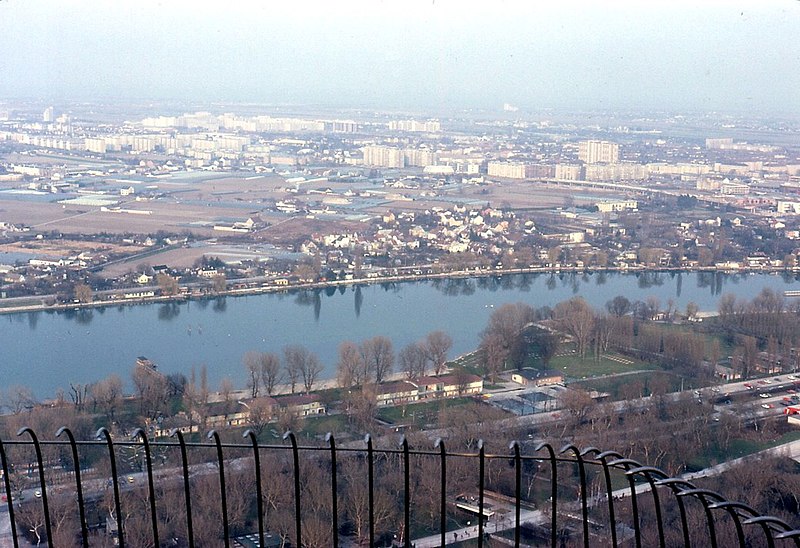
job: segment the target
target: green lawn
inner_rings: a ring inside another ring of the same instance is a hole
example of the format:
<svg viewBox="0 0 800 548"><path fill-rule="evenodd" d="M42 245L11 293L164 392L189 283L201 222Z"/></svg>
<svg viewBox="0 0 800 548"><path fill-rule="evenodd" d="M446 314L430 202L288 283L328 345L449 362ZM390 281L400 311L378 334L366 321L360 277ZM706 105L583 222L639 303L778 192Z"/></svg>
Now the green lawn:
<svg viewBox="0 0 800 548"><path fill-rule="evenodd" d="M620 399L622 396L622 387L627 384L638 382L643 384L645 395L650 393L648 387L651 380L657 376L662 377L667 381L669 387L669 391L676 391L680 390L682 382L680 377L674 374L668 372L657 370L652 370L628 375L609 377L603 377L578 381L570 384L570 386L582 388L588 390L595 390L602 392L609 393L612 399ZM699 383L696 387L688 380L684 380L683 385L684 389L691 389L703 386Z"/></svg>
<svg viewBox="0 0 800 548"><path fill-rule="evenodd" d="M567 378L578 379L636 371L658 369L655 365L643 362L615 354L610 354L615 360L605 355L596 360L592 355L582 359L576 354L568 353L553 357L550 362L550 368L562 372Z"/></svg>
<svg viewBox="0 0 800 548"><path fill-rule="evenodd" d="M474 398L465 397L463 398L440 399L433 401L403 405L392 407L386 407L379 410L378 415L379 419L392 424L413 424L417 427L423 427L424 425L437 422L439 411L444 408L456 407L474 402Z"/></svg>
<svg viewBox="0 0 800 548"><path fill-rule="evenodd" d="M723 450L719 447L711 447L704 453L696 457L688 462L687 467L691 471L703 469L711 466L716 463L746 456L769 448L800 439L800 431L790 431L772 440L763 442L741 439L732 439L727 450Z"/></svg>
<svg viewBox="0 0 800 548"><path fill-rule="evenodd" d="M317 436L324 435L329 432L336 434L347 432L350 428L347 415L323 415L305 418L300 427L300 433L305 436Z"/></svg>

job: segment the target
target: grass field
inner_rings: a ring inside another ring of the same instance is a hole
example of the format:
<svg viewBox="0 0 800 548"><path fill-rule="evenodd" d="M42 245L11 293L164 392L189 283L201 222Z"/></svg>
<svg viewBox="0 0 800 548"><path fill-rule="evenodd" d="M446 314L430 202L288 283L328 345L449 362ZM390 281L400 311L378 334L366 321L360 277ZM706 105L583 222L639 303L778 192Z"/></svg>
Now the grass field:
<svg viewBox="0 0 800 548"><path fill-rule="evenodd" d="M600 376L644 370L651 370L658 369L654 365L614 354L604 355L596 360L592 355L582 359L577 354L567 353L552 358L550 362L550 368L562 372L568 379L582 379Z"/></svg>
<svg viewBox="0 0 800 548"><path fill-rule="evenodd" d="M378 413L379 419L391 424L412 424L416 427L420 428L428 424L436 423L438 419L438 413L443 409L461 406L476 401L472 398L466 397L464 398L440 399L434 401L410 404L404 406L388 407L380 409Z"/></svg>
<svg viewBox="0 0 800 548"><path fill-rule="evenodd" d="M629 384L637 382L642 383L643 389L645 395L649 394L649 388L651 380L657 377L661 377L667 381L669 391L676 391L681 389L682 383L685 390L705 386L701 384L693 385L691 379L682 381L680 377L672 373L658 370L652 370L650 371L643 371L628 375L604 377L593 379L587 379L571 383L571 387L582 388L588 390L595 390L602 392L609 393L612 399L619 399L623 397L623 392L622 387Z"/></svg>
<svg viewBox="0 0 800 548"><path fill-rule="evenodd" d="M694 471L703 469L712 466L717 463L746 456L769 448L800 439L800 432L796 431L792 431L779 436L772 440L763 442L741 439L735 439L731 440L728 449L724 450L719 447L713 447L704 453L690 460L687 464L687 470Z"/></svg>

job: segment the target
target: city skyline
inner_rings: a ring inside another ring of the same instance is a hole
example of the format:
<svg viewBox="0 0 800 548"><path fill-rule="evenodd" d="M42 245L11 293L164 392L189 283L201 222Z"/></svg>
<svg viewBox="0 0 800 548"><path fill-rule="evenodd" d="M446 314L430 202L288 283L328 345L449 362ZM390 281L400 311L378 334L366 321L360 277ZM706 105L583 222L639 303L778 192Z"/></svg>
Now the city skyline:
<svg viewBox="0 0 800 548"><path fill-rule="evenodd" d="M795 112L800 106L800 56L790 53L794 37L800 34L800 3L784 1L687 4L613 2L600 4L577 2L544 6L507 2L496 5L425 2L397 5L352 2L330 5L310 1L272 7L246 3L225 7L207 4L141 2L125 6L78 2L58 3L9 1L0 5L1 97L52 100L140 99L305 104L335 107L420 109L435 113L468 108L500 111L505 103L527 111L546 108L589 109L652 109L745 111L776 115Z"/></svg>

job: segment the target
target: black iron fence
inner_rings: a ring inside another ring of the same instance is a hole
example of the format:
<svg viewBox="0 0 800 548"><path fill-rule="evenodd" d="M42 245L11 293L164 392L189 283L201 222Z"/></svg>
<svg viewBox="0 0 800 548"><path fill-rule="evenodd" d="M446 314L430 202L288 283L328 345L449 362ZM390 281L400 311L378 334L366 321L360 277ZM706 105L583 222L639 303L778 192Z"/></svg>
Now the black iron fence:
<svg viewBox="0 0 800 548"><path fill-rule="evenodd" d="M235 440L230 433L210 432L206 439L188 438L176 430L167 441L152 441L142 429L124 437L100 428L93 440L78 440L69 428L61 428L53 439L42 439L32 430L24 427L14 439L0 440L4 505L0 508L0 545L19 546L21 539L56 546L231 546L248 537L262 546L338 546L342 543L376 546L485 546L494 541L513 546L773 546L785 544L800 546L800 532L780 518L761 515L746 504L726 500L724 496L607 450L513 443L503 452L488 452L481 441L472 451L449 451L440 439L432 449L413 447L404 437L397 446L376 445L370 437L340 446L329 433L324 444L301 446L293 433L263 444L252 430Z"/></svg>

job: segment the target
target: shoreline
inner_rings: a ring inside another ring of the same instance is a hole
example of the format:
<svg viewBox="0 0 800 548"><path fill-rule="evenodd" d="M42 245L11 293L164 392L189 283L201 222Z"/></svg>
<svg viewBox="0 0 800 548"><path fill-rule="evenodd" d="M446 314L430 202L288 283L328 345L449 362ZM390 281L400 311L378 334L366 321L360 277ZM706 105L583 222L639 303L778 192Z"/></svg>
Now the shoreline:
<svg viewBox="0 0 800 548"><path fill-rule="evenodd" d="M785 273L800 275L800 267L786 268L780 267L740 268L736 269L712 267L684 268L613 267L593 268L564 267L560 268L539 267L495 270L482 269L453 271L439 273L380 276L343 280L301 283L289 285L260 285L252 287L235 288L213 293L188 293L173 295L132 298L120 298L100 299L85 303L59 303L47 305L44 301L53 298L53 294L26 297L17 297L13 299L23 299L40 300L40 303L15 306L2 306L4 300L0 298L0 315L47 311L61 312L100 308L111 306L130 306L162 303L167 304L206 299L215 299L228 296L242 296L275 293L288 293L299 290L320 289L368 285L411 282L446 279L473 279L525 274L587 274L612 273L616 274L667 273L697 273L701 272L720 274L770 274L774 275ZM228 284L258 283L252 278L229 280Z"/></svg>

